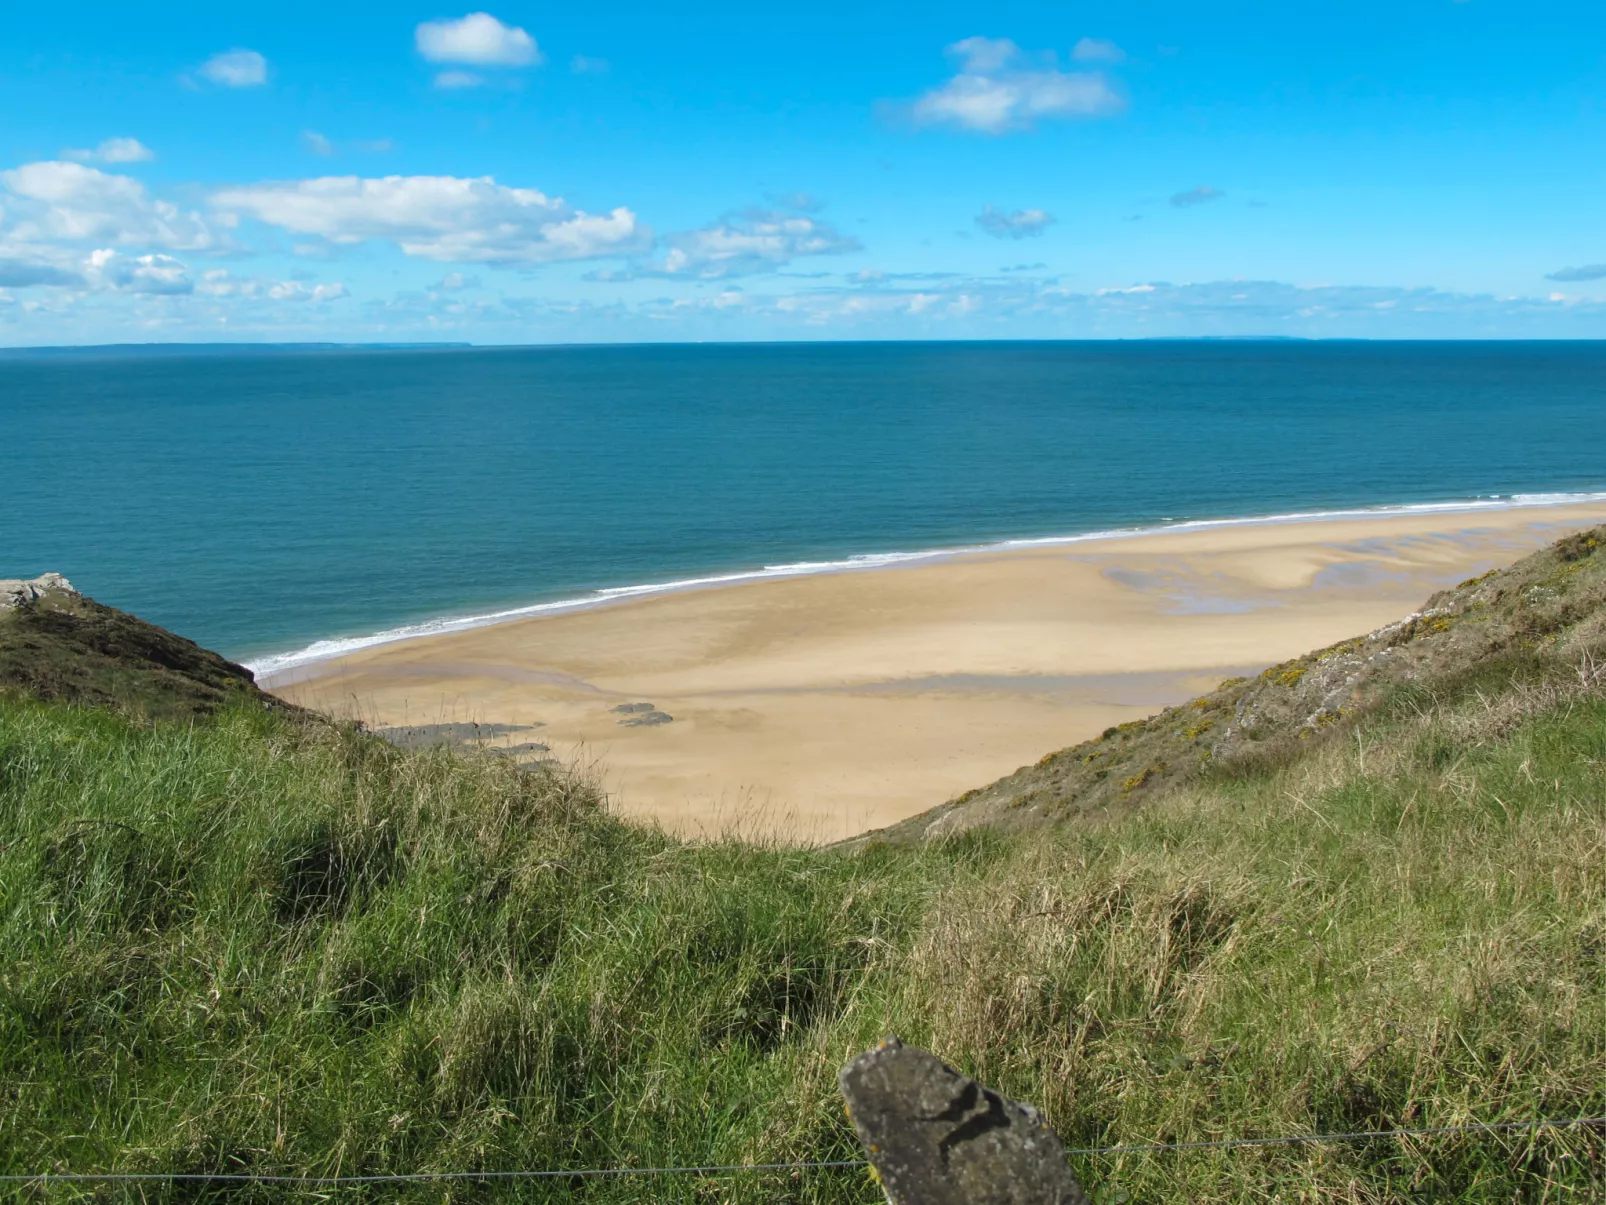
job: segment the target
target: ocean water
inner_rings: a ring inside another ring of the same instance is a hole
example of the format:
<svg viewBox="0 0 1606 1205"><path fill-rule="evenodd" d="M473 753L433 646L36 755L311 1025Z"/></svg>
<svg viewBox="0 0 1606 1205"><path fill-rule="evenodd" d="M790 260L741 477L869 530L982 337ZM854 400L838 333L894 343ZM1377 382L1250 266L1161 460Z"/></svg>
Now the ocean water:
<svg viewBox="0 0 1606 1205"><path fill-rule="evenodd" d="M382 633L666 582L765 571L792 572L848 559L1201 520L1606 490L1606 343L1121 342L1107 343L683 345L500 349L236 349L0 354L0 577L62 570L84 591L258 666L282 665Z"/></svg>

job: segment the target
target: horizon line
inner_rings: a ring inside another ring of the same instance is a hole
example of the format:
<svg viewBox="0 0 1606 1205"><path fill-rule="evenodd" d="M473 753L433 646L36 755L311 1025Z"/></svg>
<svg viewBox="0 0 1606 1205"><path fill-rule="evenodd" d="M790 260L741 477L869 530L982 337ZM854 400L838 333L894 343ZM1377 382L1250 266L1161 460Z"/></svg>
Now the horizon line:
<svg viewBox="0 0 1606 1205"><path fill-rule="evenodd" d="M0 357L65 355L75 353L114 353L175 354L193 350L215 354L228 351L481 351L607 347L746 346L838 346L880 344L915 345L1110 344L1139 343L1254 343L1509 344L1571 344L1606 343L1606 337L1568 336L1443 336L1434 338L1375 336L1307 336L1280 334L1247 334L1239 335L1170 335L1050 338L932 338L742 339L578 340L513 343L477 343L472 341L248 340L112 342L105 343L0 345Z"/></svg>

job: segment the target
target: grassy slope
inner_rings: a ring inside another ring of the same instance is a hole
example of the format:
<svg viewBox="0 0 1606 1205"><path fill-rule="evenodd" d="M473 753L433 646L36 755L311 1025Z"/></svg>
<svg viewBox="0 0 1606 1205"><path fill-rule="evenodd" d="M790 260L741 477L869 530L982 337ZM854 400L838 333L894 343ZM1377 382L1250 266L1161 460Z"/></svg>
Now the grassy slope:
<svg viewBox="0 0 1606 1205"><path fill-rule="evenodd" d="M855 1156L833 1081L845 1057L892 1030L1044 1109L1073 1146L1606 1112L1606 689L1582 652L1497 661L1439 688L1396 689L1337 739L1306 743L1297 761L1227 765L1130 811L1013 837L978 832L910 848L873 845L851 853L684 846L611 820L585 783L440 751L416 753L240 702L195 726L0 697L0 1172L93 1168L347 1172L725 1162ZM1606 1152L1600 1133L1573 1132L1078 1159L1079 1172L1107 1200L1587 1200L1598 1194ZM612 1200L873 1202L878 1192L855 1171L455 1189L455 1197ZM341 1196L441 1198L439 1186L345 1191ZM154 1186L143 1195L171 1199L206 1194Z"/></svg>

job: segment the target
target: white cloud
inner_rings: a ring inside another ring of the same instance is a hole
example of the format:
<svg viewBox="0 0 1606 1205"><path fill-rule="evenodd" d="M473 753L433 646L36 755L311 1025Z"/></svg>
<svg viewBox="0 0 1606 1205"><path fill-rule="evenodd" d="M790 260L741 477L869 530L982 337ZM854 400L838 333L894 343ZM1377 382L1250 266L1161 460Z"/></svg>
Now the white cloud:
<svg viewBox="0 0 1606 1205"><path fill-rule="evenodd" d="M225 297L235 295L242 291L247 282L240 281L225 269L215 269L203 273L201 282L197 286L197 292L209 296Z"/></svg>
<svg viewBox="0 0 1606 1205"><path fill-rule="evenodd" d="M194 291L210 298L250 301L257 300L304 302L321 302L342 299L350 296L347 286L339 282L310 286L299 280L284 281L260 278L238 278L226 270L219 269L205 273Z"/></svg>
<svg viewBox="0 0 1606 1205"><path fill-rule="evenodd" d="M328 157L334 154L335 149L332 143L325 135L311 129L302 131L301 138L306 149L313 154L322 157Z"/></svg>
<svg viewBox="0 0 1606 1205"><path fill-rule="evenodd" d="M416 45L420 54L429 62L513 67L537 64L543 60L535 39L522 28L506 25L488 13L476 12L455 20L446 19L423 22L415 30Z"/></svg>
<svg viewBox="0 0 1606 1205"><path fill-rule="evenodd" d="M268 299L312 302L316 303L341 299L349 297L349 291L343 283L320 284L310 287L299 281L278 282L267 289Z"/></svg>
<svg viewBox="0 0 1606 1205"><path fill-rule="evenodd" d="M259 86L267 82L268 64L264 56L254 50L244 49L236 49L214 55L198 69L201 75L214 84L225 87L240 88Z"/></svg>
<svg viewBox="0 0 1606 1205"><path fill-rule="evenodd" d="M114 292L160 296L182 295L193 291L185 263L161 251L211 249L217 242L201 217L148 196L140 182L75 163L47 160L0 172L0 195L5 203L0 215L0 286L16 288L42 287L72 290L72 294Z"/></svg>
<svg viewBox="0 0 1606 1205"><path fill-rule="evenodd" d="M478 277L468 276L458 272L453 272L447 274L431 288L438 290L456 291L468 288L478 288L480 283Z"/></svg>
<svg viewBox="0 0 1606 1205"><path fill-rule="evenodd" d="M475 73L458 70L448 70L437 74L434 79L434 86L446 90L454 90L478 87L486 83L485 78Z"/></svg>
<svg viewBox="0 0 1606 1205"><path fill-rule="evenodd" d="M62 158L84 163L95 162L109 164L123 164L149 161L155 159L155 154L135 138L116 137L107 139L92 149L69 149L62 152Z"/></svg>
<svg viewBox="0 0 1606 1205"><path fill-rule="evenodd" d="M641 250L650 242L650 234L627 208L619 207L606 214L588 214L536 190L505 187L490 177L425 176L370 178L343 176L227 188L213 195L212 204L221 212L255 219L297 234L317 236L331 243L349 245L372 239L391 241L407 255L444 262L502 265L530 265L629 253Z"/></svg>
<svg viewBox="0 0 1606 1205"><path fill-rule="evenodd" d="M990 235L1002 239L1019 239L1041 235L1047 227L1057 221L1052 215L1041 209L1027 209L1006 213L989 205L974 219L977 226Z"/></svg>
<svg viewBox="0 0 1606 1205"><path fill-rule="evenodd" d="M194 285L187 273L186 264L168 255L150 254L134 257L125 256L113 249L97 249L91 253L85 262L85 273L89 280L104 287L130 293L163 296L185 295L194 292Z"/></svg>
<svg viewBox="0 0 1606 1205"><path fill-rule="evenodd" d="M949 46L947 52L961 60L960 71L946 83L920 97L910 109L910 115L917 124L949 124L991 135L1028 128L1040 119L1102 116L1120 111L1125 104L1101 72L1061 72L1050 59L1033 66L1013 40L972 37Z"/></svg>
<svg viewBox="0 0 1606 1205"><path fill-rule="evenodd" d="M980 36L974 36L952 44L946 49L948 54L961 60L964 71L979 74L988 74L1004 70L1021 57L1022 51L1012 39L992 39Z"/></svg>
<svg viewBox="0 0 1606 1205"><path fill-rule="evenodd" d="M130 177L106 173L80 164L58 161L43 161L0 172L0 182L17 200L7 215L16 218L9 235L24 242L45 241L86 242L152 246L170 250L201 250L215 246L217 241L200 215L149 197L141 184Z"/></svg>
<svg viewBox="0 0 1606 1205"><path fill-rule="evenodd" d="M1083 37L1072 47L1071 58L1078 62L1096 62L1119 63L1124 61L1127 57L1123 49L1111 40Z"/></svg>
<svg viewBox="0 0 1606 1205"><path fill-rule="evenodd" d="M828 224L806 215L768 210L751 210L699 229L670 237L668 254L649 270L660 275L712 279L772 271L801 256L848 253L862 249L857 239L842 235Z"/></svg>
<svg viewBox="0 0 1606 1205"><path fill-rule="evenodd" d="M1205 204L1225 196L1224 192L1208 185L1200 185L1192 189L1172 195L1168 201L1171 206L1181 208L1190 208Z"/></svg>

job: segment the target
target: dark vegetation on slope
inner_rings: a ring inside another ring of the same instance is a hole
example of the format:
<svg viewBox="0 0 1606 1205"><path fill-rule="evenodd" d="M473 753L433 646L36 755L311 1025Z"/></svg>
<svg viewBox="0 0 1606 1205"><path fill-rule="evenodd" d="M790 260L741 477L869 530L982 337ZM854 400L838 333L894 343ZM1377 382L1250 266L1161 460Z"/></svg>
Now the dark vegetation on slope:
<svg viewBox="0 0 1606 1205"><path fill-rule="evenodd" d="M833 1078L843 1061L890 1031L930 1048L1010 1095L1040 1104L1071 1147L1606 1114L1606 683L1597 667L1599 565L1566 549L1504 580L1555 591L1535 613L1572 615L1446 677L1403 679L1273 757L1236 758L1110 809L1011 836L980 828L939 840L831 851L684 844L615 821L592 786L551 767L524 772L503 760L395 748L363 732L237 700L197 719L0 695L0 1173L94 1169L332 1173L730 1163L855 1157ZM1101 1201L1594 1201L1606 1174L1606 1135L1586 1130L1078 1158L1076 1172ZM339 1199L874 1202L879 1191L855 1170L706 1177L343 1188ZM154 1182L133 1191L20 1190L21 1199L269 1200L293 1189Z"/></svg>
<svg viewBox="0 0 1606 1205"><path fill-rule="evenodd" d="M36 699L113 708L148 719L190 718L211 714L237 700L286 707L257 688L249 671L186 639L70 590L51 590L18 606L0 608L0 691L20 692Z"/></svg>
<svg viewBox="0 0 1606 1205"><path fill-rule="evenodd" d="M1371 633L1273 666L1253 679L1233 679L1194 701L1108 730L1098 738L1045 756L1038 763L904 822L853 841L925 839L983 825L996 829L1032 828L1050 819L1133 803L1174 783L1297 757L1305 743L1376 709L1403 689L1454 694L1497 667L1505 673L1542 672L1546 663L1606 644L1606 555L1606 527L1568 536L1506 570L1493 572L1432 596L1419 612Z"/></svg>

